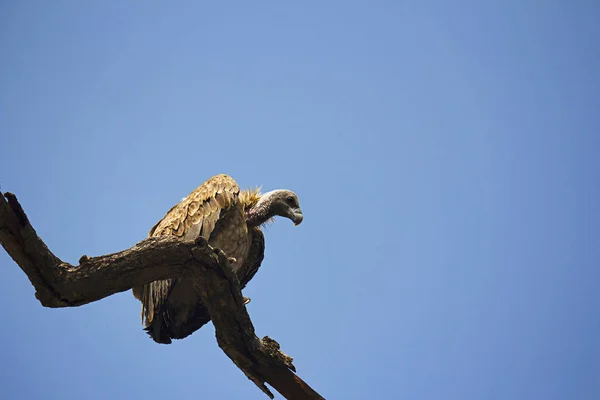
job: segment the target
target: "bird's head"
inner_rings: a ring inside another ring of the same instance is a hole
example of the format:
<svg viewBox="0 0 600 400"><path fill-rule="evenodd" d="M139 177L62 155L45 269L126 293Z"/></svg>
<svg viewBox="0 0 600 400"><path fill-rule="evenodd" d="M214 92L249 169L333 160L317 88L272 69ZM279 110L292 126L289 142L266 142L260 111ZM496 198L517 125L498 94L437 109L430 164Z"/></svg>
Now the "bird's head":
<svg viewBox="0 0 600 400"><path fill-rule="evenodd" d="M274 215L285 217L291 220L295 225L299 225L303 220L303 215L299 205L299 201L295 193L288 190L275 190L277 191L270 192L273 199L272 204Z"/></svg>
<svg viewBox="0 0 600 400"><path fill-rule="evenodd" d="M263 194L258 201L249 214L253 214L257 216L262 216L261 223L275 216L281 216L290 219L295 225L299 225L303 220L303 216L298 199L295 193L289 190L281 189L272 191Z"/></svg>

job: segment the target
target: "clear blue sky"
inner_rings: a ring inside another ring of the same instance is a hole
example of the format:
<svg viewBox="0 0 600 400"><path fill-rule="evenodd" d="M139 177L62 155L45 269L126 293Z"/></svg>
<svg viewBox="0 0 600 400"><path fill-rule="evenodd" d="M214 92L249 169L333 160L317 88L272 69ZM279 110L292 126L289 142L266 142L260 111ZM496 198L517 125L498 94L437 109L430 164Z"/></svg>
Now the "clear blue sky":
<svg viewBox="0 0 600 400"><path fill-rule="evenodd" d="M0 178L2 190L16 193L39 234L59 257L75 264L82 254L93 256L128 248L145 237L150 227L174 204L209 177L221 172L232 175L242 187L289 188L298 193L306 218L299 228L282 219L266 231L267 249L262 269L245 291L257 333L274 337L295 360L300 376L328 399L600 399L599 192L600 104L600 7L596 1L413 2L268 2L32 1L0 2ZM7 399L266 399L217 347L212 323L185 340L166 346L154 344L141 329L139 304L128 291L77 309L45 309L35 300L30 282L5 252L1 251L0 397Z"/></svg>

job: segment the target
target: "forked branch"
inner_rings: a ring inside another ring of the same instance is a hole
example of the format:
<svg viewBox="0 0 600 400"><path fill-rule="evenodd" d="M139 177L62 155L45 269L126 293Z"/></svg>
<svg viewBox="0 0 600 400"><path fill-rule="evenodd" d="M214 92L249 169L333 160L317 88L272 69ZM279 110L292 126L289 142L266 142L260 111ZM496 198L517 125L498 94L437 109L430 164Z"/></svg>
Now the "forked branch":
<svg viewBox="0 0 600 400"><path fill-rule="evenodd" d="M44 307L70 307L83 305L156 280L184 276L194 284L211 315L215 330L218 344L227 355L260 389L273 398L265 383L269 384L287 399L322 399L322 397L297 376L291 358L280 351L278 343L266 336L261 340L257 337L243 301L238 280L230 267L225 254L220 250L211 248L204 239L184 243L172 237L147 238L131 248L120 252L97 257L82 256L77 267L62 261L50 251L34 230L15 195L7 193L0 196L0 242L7 252L26 274L34 287L36 297Z"/></svg>

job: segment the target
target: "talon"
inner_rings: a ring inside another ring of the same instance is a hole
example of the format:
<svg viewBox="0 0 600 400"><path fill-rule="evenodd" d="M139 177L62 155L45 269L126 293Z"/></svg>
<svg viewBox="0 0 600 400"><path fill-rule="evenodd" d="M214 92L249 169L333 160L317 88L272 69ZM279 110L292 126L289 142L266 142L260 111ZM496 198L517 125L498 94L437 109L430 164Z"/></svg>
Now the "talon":
<svg viewBox="0 0 600 400"><path fill-rule="evenodd" d="M228 261L229 263L233 263L237 262L236 258L232 257L228 257Z"/></svg>
<svg viewBox="0 0 600 400"><path fill-rule="evenodd" d="M248 304L251 300L251 299L247 297L243 297L244 303L244 305Z"/></svg>

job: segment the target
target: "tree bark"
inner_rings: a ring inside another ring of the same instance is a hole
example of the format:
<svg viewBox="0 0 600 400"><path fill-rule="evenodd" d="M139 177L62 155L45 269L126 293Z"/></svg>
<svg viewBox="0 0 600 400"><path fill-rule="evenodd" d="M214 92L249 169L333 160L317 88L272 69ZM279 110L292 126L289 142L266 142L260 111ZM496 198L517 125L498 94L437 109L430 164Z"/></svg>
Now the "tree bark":
<svg viewBox="0 0 600 400"><path fill-rule="evenodd" d="M221 250L210 247L205 239L184 242L172 237L147 238L129 249L115 253L97 257L82 256L77 267L62 261L50 251L34 230L15 195L8 193L0 194L0 242L6 251L27 275L35 290L35 296L43 306L52 308L80 306L150 282L167 278L182 277L193 282L210 314L215 328L218 345L246 376L271 398L275 397L264 383L269 384L287 399L324 399L297 376L291 357L281 352L278 342L266 336L261 340L257 337L243 300L238 279L229 264L226 256Z"/></svg>

